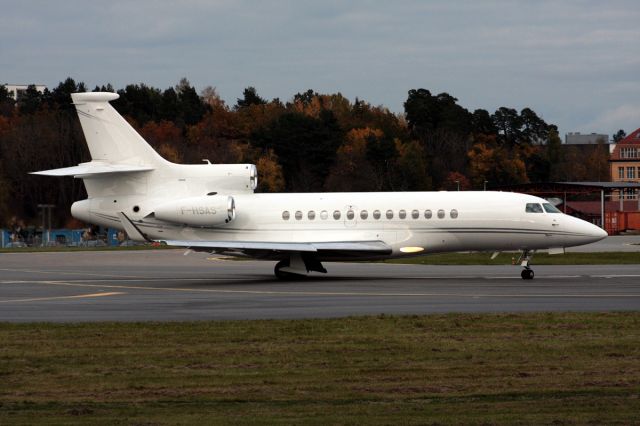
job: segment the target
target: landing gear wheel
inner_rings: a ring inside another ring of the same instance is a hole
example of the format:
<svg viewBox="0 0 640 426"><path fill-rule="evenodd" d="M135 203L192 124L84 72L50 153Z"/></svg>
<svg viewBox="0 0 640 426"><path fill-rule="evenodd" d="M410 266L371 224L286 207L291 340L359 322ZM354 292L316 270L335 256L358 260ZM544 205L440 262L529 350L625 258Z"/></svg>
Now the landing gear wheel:
<svg viewBox="0 0 640 426"><path fill-rule="evenodd" d="M530 280L534 278L534 271L531 269L523 269L521 273L521 275L522 279L526 280Z"/></svg>

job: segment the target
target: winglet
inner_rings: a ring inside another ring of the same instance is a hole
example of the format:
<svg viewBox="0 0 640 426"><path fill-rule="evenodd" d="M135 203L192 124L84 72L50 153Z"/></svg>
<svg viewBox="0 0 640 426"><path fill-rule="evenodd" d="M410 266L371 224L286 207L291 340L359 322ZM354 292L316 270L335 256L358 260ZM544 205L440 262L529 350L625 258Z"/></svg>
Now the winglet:
<svg viewBox="0 0 640 426"><path fill-rule="evenodd" d="M123 227L129 238L134 241L141 242L150 242L150 241L127 216L123 212L119 212L118 216Z"/></svg>

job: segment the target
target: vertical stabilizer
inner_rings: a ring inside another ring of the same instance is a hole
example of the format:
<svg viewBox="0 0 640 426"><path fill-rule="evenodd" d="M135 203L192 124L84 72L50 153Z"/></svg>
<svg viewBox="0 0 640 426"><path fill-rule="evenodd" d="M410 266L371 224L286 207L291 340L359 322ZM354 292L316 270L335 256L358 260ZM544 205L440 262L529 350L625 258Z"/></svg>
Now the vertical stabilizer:
<svg viewBox="0 0 640 426"><path fill-rule="evenodd" d="M156 167L167 163L126 121L108 102L118 99L119 95L115 93L101 92L88 92L86 93L76 93L71 95L79 117L80 121L91 156L93 161L102 161L114 164L143 165Z"/></svg>

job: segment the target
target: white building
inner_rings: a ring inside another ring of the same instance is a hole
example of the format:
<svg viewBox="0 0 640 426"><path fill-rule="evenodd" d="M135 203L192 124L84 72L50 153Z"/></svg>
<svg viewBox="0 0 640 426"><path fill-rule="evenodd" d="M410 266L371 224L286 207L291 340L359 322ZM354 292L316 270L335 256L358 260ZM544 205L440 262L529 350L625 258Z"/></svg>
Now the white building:
<svg viewBox="0 0 640 426"><path fill-rule="evenodd" d="M565 135L565 144L570 145L587 145L598 144L599 140L606 144L610 143L609 142L609 136L606 134L591 133L589 134L582 134L579 132L570 132Z"/></svg>
<svg viewBox="0 0 640 426"><path fill-rule="evenodd" d="M26 85L4 84L9 93L13 98L16 102L26 91L29 86L30 85ZM36 90L41 93L46 89L46 85L34 84Z"/></svg>

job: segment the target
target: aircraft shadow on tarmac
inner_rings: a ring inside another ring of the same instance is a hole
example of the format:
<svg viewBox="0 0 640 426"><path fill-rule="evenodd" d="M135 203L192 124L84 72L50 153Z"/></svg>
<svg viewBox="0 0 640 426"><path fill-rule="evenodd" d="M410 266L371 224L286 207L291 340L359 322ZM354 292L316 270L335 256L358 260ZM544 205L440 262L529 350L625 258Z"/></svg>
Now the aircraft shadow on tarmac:
<svg viewBox="0 0 640 426"><path fill-rule="evenodd" d="M492 279L492 277L476 276L461 277L457 276L448 277L438 276L431 277L425 276L418 277L378 276L324 276L318 275L297 277L284 280L269 276L261 275L257 275L253 278L245 276L237 278L229 277L228 282L223 278L213 278L209 282L205 276L197 281L186 280L181 277L176 277L175 280L176 285L183 285L191 287L218 287L223 286L227 287L230 285L237 286L268 285L277 284L288 285L293 284L302 286L323 283L356 282L377 282L386 283L394 281L419 281L432 282L437 281L441 282L452 281L460 282L465 281L478 282ZM503 282L508 283L513 282L519 285L523 284L520 276L514 274L513 276L507 276L501 277Z"/></svg>

